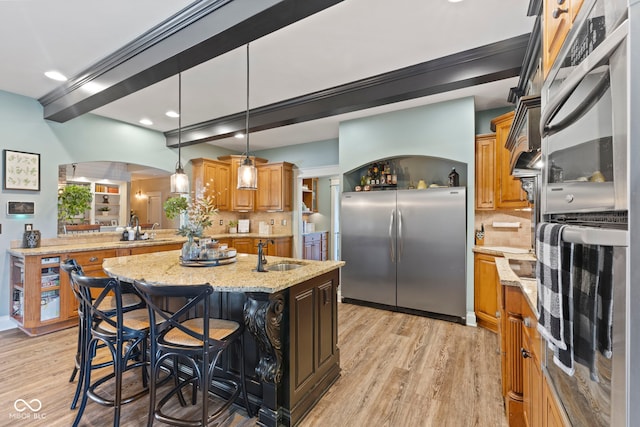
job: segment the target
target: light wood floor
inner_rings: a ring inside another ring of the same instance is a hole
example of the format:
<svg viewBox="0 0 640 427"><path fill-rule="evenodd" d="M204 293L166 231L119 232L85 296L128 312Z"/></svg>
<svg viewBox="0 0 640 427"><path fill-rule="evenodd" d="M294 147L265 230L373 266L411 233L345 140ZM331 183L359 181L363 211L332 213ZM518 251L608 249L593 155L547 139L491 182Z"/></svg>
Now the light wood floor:
<svg viewBox="0 0 640 427"><path fill-rule="evenodd" d="M496 335L488 331L437 320L346 304L339 304L339 342L342 372L341 377L302 422L300 426L450 426L454 427L469 426L490 427L507 425L500 393L500 370ZM0 332L0 426L70 426L76 413L68 408L76 385L68 382L72 367L77 330L74 328L31 339L18 330ZM124 406L121 426L141 426L146 422L147 398ZM103 426L112 424L111 410L89 401L81 424L85 426ZM256 418L248 419L244 411L234 408L222 425L226 427L244 427L256 425ZM13 405L17 399L39 399L43 406L36 415L30 411L18 412Z"/></svg>

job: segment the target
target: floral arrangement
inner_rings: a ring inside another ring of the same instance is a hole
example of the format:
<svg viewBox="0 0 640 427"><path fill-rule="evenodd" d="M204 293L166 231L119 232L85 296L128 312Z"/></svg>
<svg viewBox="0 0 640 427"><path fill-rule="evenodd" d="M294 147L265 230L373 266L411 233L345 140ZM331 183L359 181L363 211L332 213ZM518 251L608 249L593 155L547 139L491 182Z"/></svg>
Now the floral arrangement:
<svg viewBox="0 0 640 427"><path fill-rule="evenodd" d="M218 210L215 202L215 197L207 193L206 189L198 193L190 201L187 197L179 196L174 196L169 198L164 204L164 210L167 218L173 219L182 214L186 214L186 223L179 228L177 233L190 239L197 237L201 237L205 229L212 225L212 217L218 214Z"/></svg>

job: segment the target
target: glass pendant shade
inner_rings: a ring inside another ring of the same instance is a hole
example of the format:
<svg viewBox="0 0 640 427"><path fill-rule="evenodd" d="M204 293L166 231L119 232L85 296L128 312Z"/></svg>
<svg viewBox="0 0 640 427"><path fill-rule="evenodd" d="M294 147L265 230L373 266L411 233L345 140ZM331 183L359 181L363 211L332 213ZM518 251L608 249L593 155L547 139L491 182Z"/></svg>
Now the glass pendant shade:
<svg viewBox="0 0 640 427"><path fill-rule="evenodd" d="M246 156L242 163L238 169L238 182L237 189L242 190L257 190L257 170L251 159L249 157L249 110L250 112L249 103L249 43L246 47L247 75L246 86L246 109L245 124Z"/></svg>
<svg viewBox="0 0 640 427"><path fill-rule="evenodd" d="M182 167L181 160L181 122L182 118L181 111L181 72L178 75L178 93L179 97L178 102L178 160L175 172L171 177L170 185L172 193L176 193L185 194L189 192L189 180Z"/></svg>
<svg viewBox="0 0 640 427"><path fill-rule="evenodd" d="M175 173L171 175L171 193L179 193L184 194L189 192L189 181L188 177L180 167L177 168Z"/></svg>
<svg viewBox="0 0 640 427"><path fill-rule="evenodd" d="M247 190L257 190L257 170L252 161L247 157L239 167L238 172L238 183L237 188Z"/></svg>

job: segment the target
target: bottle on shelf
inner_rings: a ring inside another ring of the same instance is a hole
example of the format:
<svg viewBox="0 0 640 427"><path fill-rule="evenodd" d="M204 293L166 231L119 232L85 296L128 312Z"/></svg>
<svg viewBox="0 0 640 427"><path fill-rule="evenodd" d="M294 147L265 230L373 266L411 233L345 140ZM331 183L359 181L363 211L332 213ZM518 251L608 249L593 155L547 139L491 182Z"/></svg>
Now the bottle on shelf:
<svg viewBox="0 0 640 427"><path fill-rule="evenodd" d="M458 187L459 185L459 175L453 167L452 170L448 176L449 186L450 187Z"/></svg>

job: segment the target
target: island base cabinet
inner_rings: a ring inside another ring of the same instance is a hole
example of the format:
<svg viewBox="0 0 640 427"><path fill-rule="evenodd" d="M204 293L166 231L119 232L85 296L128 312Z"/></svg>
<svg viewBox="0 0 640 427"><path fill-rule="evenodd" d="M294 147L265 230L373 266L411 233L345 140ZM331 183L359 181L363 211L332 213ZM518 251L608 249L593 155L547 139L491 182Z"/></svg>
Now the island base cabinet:
<svg viewBox="0 0 640 427"><path fill-rule="evenodd" d="M285 393L285 402L289 401L292 424L296 424L313 406L339 376L339 351L337 345L337 291L338 279L333 275L323 275L306 282L304 286L298 286L291 289L289 297L291 318L289 335L290 343L291 363L289 371L285 375L285 382L289 383Z"/></svg>

